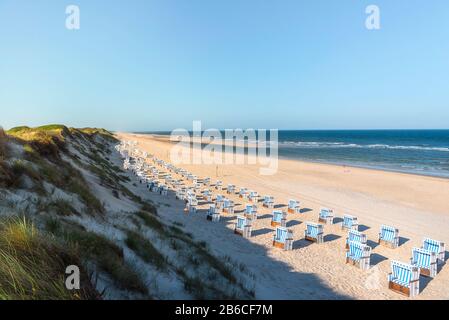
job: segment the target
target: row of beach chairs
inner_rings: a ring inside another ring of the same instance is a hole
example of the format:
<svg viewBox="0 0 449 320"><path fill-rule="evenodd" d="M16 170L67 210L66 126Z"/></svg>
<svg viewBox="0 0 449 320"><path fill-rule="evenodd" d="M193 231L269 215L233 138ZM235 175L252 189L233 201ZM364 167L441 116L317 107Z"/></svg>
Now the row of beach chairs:
<svg viewBox="0 0 449 320"><path fill-rule="evenodd" d="M176 189L176 196L186 202L186 213L196 213L198 204L198 197L210 203L206 216L209 221L219 222L221 214L234 214L234 202L219 193L213 202L211 189L200 189L210 185L210 178L201 179L183 169L177 168L148 154L139 152L135 143L129 143L116 148L125 160L123 166L127 170L131 170L144 182L151 183L153 187L163 188L165 195L168 189L167 185L170 185ZM427 277L434 278L438 272L438 267L444 263L445 257L445 246L443 242L425 238L420 248L413 248L409 263L391 261L391 272L388 276L389 289L402 294L412 297L419 294L419 279L421 275ZM359 226L357 217L350 215L344 215L342 220L341 229L348 232L345 244L345 255L346 263L357 267L363 270L369 270L372 249L367 243L367 236L358 230ZM253 223L258 217L257 205L260 199L259 194L255 191L242 188L236 193L236 185L229 184L225 190L228 195L236 194L249 202L245 207L244 212L236 217L234 233L247 238L251 238ZM273 246L285 250L293 250L293 231L287 228L287 221L288 213L301 213L300 202L296 200L289 200L287 212L280 210L272 210L271 226L276 228L273 237ZM322 208L319 213L318 219L319 223L305 222L304 239L320 244L324 242L324 225L334 224L335 215L332 209ZM382 225L379 232L378 243L393 249L399 247L399 230L393 226ZM180 180L175 180L169 175L162 174L154 167L146 167L145 158L152 158L154 163L182 176L193 184L192 188L180 187ZM274 196L264 196L261 201L264 208L274 209ZM219 191L223 190L223 182L219 180L215 183L214 188ZM156 179L165 179L166 185L159 183ZM149 173L151 179L145 180Z"/></svg>

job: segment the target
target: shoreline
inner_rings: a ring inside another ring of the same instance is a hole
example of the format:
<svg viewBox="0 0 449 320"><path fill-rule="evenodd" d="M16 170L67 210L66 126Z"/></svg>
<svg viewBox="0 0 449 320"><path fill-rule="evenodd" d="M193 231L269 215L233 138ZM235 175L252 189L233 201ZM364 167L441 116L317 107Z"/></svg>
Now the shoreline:
<svg viewBox="0 0 449 320"><path fill-rule="evenodd" d="M379 166L361 165L345 163L334 162L331 160L327 161L325 160L321 161L317 160L301 159L301 158L278 155L279 160L294 161L299 163L308 164L315 164L320 165L340 167L344 167L356 169L360 169L383 172L423 177L438 179L445 181L449 181L449 171L446 177L438 174L426 173L389 168L381 167ZM168 143L175 144L175 142L170 141L168 135L151 133L120 132L115 132L115 134L129 134L133 135L146 137L150 137L159 141L164 141ZM227 151L223 151L224 154Z"/></svg>

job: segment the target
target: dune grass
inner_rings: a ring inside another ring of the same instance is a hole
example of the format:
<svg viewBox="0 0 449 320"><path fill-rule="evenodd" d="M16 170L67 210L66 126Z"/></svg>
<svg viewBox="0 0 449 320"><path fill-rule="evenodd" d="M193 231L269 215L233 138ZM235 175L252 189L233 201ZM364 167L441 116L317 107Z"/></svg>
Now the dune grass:
<svg viewBox="0 0 449 320"><path fill-rule="evenodd" d="M127 229L126 233L127 237L125 241L126 245L138 255L142 260L155 266L158 270L165 271L167 270L167 261L164 255L163 255L153 246L151 242L138 233Z"/></svg>
<svg viewBox="0 0 449 320"><path fill-rule="evenodd" d="M0 300L61 300L98 299L100 296L92 286L88 276L82 267L79 255L76 250L63 246L53 239L41 234L27 218L0 219ZM70 291L65 286L65 268L70 265L76 265L80 267L81 275L81 290Z"/></svg>

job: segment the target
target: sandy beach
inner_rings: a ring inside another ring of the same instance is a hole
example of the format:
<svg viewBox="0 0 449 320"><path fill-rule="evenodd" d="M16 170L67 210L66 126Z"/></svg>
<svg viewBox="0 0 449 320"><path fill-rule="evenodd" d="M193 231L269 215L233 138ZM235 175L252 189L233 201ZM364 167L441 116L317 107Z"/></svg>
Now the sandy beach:
<svg viewBox="0 0 449 320"><path fill-rule="evenodd" d="M271 244L274 228L270 226L271 209L262 208L262 217L255 221L252 238L246 240L231 233L235 220L233 216L226 216L217 224L207 222L202 213L189 216L182 214L183 204L171 194L168 198L154 198L156 202L167 204L160 207L160 215L164 218L184 223L186 230L199 239L207 241L212 249L218 253L228 255L246 265L257 276L256 298L261 299L407 299L387 289L387 279L391 260L409 262L412 247L420 247L424 236L449 243L449 180L431 177L333 165L320 164L280 159L278 172L271 176L260 176L258 165L192 165L178 165L200 177L211 177L213 183L217 180L223 180L223 187L230 183L258 191L259 195L273 195L278 208L284 208L290 198L301 201L302 214L289 214L287 226L294 231L293 251L284 251L274 248ZM345 264L345 246L346 232L341 231L339 219L345 214L350 214L358 217L361 231L368 235L368 243L372 248L371 269L366 272ZM320 207L330 207L336 214L335 225L325 225L325 243L318 245L304 241L305 221L317 222ZM421 294L414 299L449 299L449 267L444 265L434 280L421 277ZM169 161L169 151L172 145L169 141L147 135L116 133L119 140L138 140L138 148L148 152L165 161ZM396 249L390 249L376 244L381 224L396 226L400 232L400 246ZM236 212L242 210L245 203L233 196L237 205Z"/></svg>

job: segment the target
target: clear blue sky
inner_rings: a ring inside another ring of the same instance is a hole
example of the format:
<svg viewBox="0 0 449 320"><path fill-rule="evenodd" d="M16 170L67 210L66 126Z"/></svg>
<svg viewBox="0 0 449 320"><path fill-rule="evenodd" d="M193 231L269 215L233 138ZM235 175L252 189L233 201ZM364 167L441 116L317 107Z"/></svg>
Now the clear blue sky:
<svg viewBox="0 0 449 320"><path fill-rule="evenodd" d="M449 128L449 1L381 0L275 0L122 0L0 0L0 124L7 127L25 124L30 126L51 123L63 123L73 126L100 126L115 130L165 130L177 127L191 128L191 120L202 120L205 127L228 128L330 129L377 128ZM81 31L65 30L65 6L76 3L81 8ZM381 31L365 30L365 6L375 4L381 8Z"/></svg>

